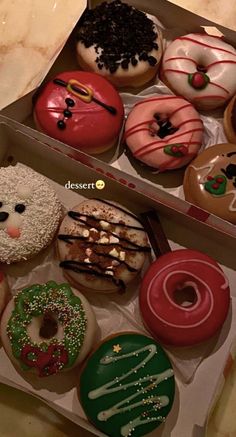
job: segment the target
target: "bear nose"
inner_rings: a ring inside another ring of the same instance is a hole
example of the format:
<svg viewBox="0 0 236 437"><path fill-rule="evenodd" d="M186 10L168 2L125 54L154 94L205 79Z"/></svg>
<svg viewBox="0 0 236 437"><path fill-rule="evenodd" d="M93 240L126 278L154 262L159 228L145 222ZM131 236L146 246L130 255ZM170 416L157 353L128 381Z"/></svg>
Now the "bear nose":
<svg viewBox="0 0 236 437"><path fill-rule="evenodd" d="M6 221L9 216L9 213L5 212L0 212L0 222L2 222Z"/></svg>

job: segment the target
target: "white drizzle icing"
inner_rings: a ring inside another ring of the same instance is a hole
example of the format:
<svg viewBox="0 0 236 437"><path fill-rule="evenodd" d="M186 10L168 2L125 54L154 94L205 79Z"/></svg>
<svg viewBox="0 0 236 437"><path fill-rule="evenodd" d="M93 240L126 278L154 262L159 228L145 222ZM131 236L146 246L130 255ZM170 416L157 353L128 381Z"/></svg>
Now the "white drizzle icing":
<svg viewBox="0 0 236 437"><path fill-rule="evenodd" d="M215 198L221 197L221 198L231 194L233 195L233 198L231 202L230 201L229 209L231 212L235 212L236 210L236 205L235 203L236 199L236 190L232 190L220 195L215 195L212 193L211 193L213 197L217 197ZM205 184L207 181L206 177L207 177L214 167L214 164L210 164L205 166L200 167L196 167L193 165L190 166L190 168L193 168L196 172L199 171L209 169L205 176L201 178L200 177L199 183L201 184ZM235 206L233 205L235 204Z"/></svg>
<svg viewBox="0 0 236 437"><path fill-rule="evenodd" d="M157 411L169 404L169 400L168 396L153 396L141 401L130 403L132 401L137 397L147 392L151 388L157 387L161 382L166 380L173 376L173 369L168 369L160 374L148 375L142 378L136 379L132 382L123 385L118 383L128 378L131 375L136 373L139 369L144 367L153 357L157 352L157 348L155 344L150 344L144 347L127 354L122 354L118 356L107 356L101 359L99 363L106 365L131 357L136 356L144 352L149 351L148 356L128 372L120 376L96 389L89 392L88 395L89 399L96 399L102 396L123 390L127 390L127 388L146 383L150 383L144 388L142 388L132 395L127 397L110 408L110 409L99 412L97 416L98 420L105 421L117 414L126 412L146 404L155 404L153 408L148 412L146 418L140 415L121 428L121 435L125 437L129 437L134 429L141 425L155 421L164 422L165 418L161 416L149 417L149 413L152 411Z"/></svg>
<svg viewBox="0 0 236 437"><path fill-rule="evenodd" d="M152 285L157 277L164 271L168 268L178 265L181 263L195 263L204 264L210 267L215 270L219 274L220 274L224 282L221 286L221 290L225 290L228 288L229 284L227 279L223 272L216 266L206 261L198 259L186 259L184 260L178 260L171 263L164 267L160 270L158 272L153 278L149 285L147 292L147 299L148 305L152 313L155 317L163 322L168 325L173 327L187 329L195 327L200 325L209 317L212 312L213 306L213 297L212 292L209 286L200 278L196 276L190 271L178 270L171 272L171 275L175 274L184 273L190 275L196 279L204 285L210 296L210 307L208 312L206 316L201 320L197 323L190 325L184 325L171 323L163 318L159 315L157 313L156 309L152 307L151 299L150 294L151 296ZM166 278L163 285L163 290L168 299L168 295L166 287ZM189 309L178 307L184 311Z"/></svg>

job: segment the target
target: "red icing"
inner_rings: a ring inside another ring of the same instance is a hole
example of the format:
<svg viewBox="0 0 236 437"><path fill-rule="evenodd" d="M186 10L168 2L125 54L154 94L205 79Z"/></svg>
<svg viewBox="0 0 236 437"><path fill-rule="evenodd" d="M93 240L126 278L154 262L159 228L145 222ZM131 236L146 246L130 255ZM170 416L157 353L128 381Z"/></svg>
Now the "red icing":
<svg viewBox="0 0 236 437"><path fill-rule="evenodd" d="M100 75L93 73L81 71L73 71L59 74L55 77L68 83L69 80L74 79L93 90L95 98L108 105L114 107L117 111L116 115L111 114L108 110L93 101L88 104L62 86L55 84L51 81L44 87L37 99L34 111L35 121L39 128L50 136L63 142L73 147L89 153L95 153L104 148L116 140L119 134L121 129L124 116L124 110L122 101L118 93L111 83ZM75 102L75 106L68 108L72 113L72 117L65 118L66 128L62 130L58 128L57 124L59 120L63 120L63 111L67 109L66 98L71 98Z"/></svg>
<svg viewBox="0 0 236 437"><path fill-rule="evenodd" d="M63 365L64 366L68 361L68 354L64 347L60 345L53 344L49 346L47 351L45 353L36 346L35 347L29 344L24 346L21 352L21 361L29 367L33 367L37 369L40 377L47 376L57 373ZM30 353L34 355L34 359L28 357Z"/></svg>
<svg viewBox="0 0 236 437"><path fill-rule="evenodd" d="M198 89L204 87L206 83L205 75L199 72L195 72L192 77L191 85L195 88Z"/></svg>
<svg viewBox="0 0 236 437"><path fill-rule="evenodd" d="M224 181L224 179L220 177L219 176L216 180L217 183L222 184ZM212 179L213 179L213 178L212 177Z"/></svg>
<svg viewBox="0 0 236 437"><path fill-rule="evenodd" d="M151 98L146 99L135 104L135 107L140 105L147 104L150 102L157 101L172 100L177 99L181 99L182 101L182 97L176 96L171 96L163 97L163 96L159 98L158 97L156 98L151 97Z"/></svg>
<svg viewBox="0 0 236 437"><path fill-rule="evenodd" d="M212 188L217 190L219 188L219 184L218 183L214 183L212 186Z"/></svg>
<svg viewBox="0 0 236 437"><path fill-rule="evenodd" d="M185 60L190 61L196 65L197 67L197 63L194 59L187 57L172 57L168 59L164 62L174 61L172 60Z"/></svg>
<svg viewBox="0 0 236 437"><path fill-rule="evenodd" d="M172 116L173 118L173 114L174 115L179 112L183 109L187 108L188 107L192 107L192 104L190 103L188 103L184 105L173 111L169 116L170 120Z"/></svg>
<svg viewBox="0 0 236 437"><path fill-rule="evenodd" d="M177 346L190 346L207 340L217 333L225 320L229 309L230 301L230 292L227 281L221 269L216 262L205 254L192 250L185 249L171 252L162 256L151 265L143 280L140 293L140 307L143 319L145 324L154 337L165 344ZM188 307L184 307L176 304L174 297L175 290L178 288L183 288L195 283L196 291L196 300Z"/></svg>
<svg viewBox="0 0 236 437"><path fill-rule="evenodd" d="M211 45L204 43L201 42L192 38L191 38L184 36L183 37L179 37L175 39L178 40L183 40L190 41L203 46L206 47L216 50L222 51L230 54L234 56L236 56L236 54L228 50L224 49L220 47L211 46Z"/></svg>
<svg viewBox="0 0 236 437"><path fill-rule="evenodd" d="M210 181L214 179L213 177L209 175L208 177L207 175L207 180Z"/></svg>
<svg viewBox="0 0 236 437"><path fill-rule="evenodd" d="M235 64L236 62L236 61L228 60L222 60L220 61L216 61L208 65L207 66L206 68L208 69L213 66L219 64L226 63Z"/></svg>
<svg viewBox="0 0 236 437"><path fill-rule="evenodd" d="M8 226L6 232L7 230L7 234L12 238L19 238L21 234L21 232L19 228L13 227Z"/></svg>

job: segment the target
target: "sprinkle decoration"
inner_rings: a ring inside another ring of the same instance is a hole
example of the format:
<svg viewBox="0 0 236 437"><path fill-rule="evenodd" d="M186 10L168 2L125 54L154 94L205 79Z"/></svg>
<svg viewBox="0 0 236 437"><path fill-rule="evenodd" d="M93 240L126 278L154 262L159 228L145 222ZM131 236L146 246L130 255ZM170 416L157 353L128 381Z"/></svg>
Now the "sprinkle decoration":
<svg viewBox="0 0 236 437"><path fill-rule="evenodd" d="M57 373L63 369L71 367L75 362L79 354L82 347L87 326L87 321L83 307L80 298L74 295L68 284L59 284L51 281L43 285L34 285L23 290L15 296L15 307L12 313L7 326L7 333L11 343L12 351L13 355L20 363L22 370L36 369L39 376L48 376ZM41 342L37 343L32 340L27 329L30 324L34 323L34 319L47 315L48 313L53 314L57 320L59 325L63 326L64 336L60 341L54 336L46 341L43 337Z"/></svg>
<svg viewBox="0 0 236 437"><path fill-rule="evenodd" d="M115 345L113 347L113 352L118 353L122 350L122 349L119 344Z"/></svg>

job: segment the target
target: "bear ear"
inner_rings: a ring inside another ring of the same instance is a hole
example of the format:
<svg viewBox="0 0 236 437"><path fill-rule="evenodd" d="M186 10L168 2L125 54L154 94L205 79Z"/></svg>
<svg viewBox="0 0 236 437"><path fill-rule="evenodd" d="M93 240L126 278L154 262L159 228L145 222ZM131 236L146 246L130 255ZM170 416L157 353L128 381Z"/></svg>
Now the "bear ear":
<svg viewBox="0 0 236 437"><path fill-rule="evenodd" d="M26 183L27 184L19 184L17 187L16 191L20 198L27 199L33 194L33 190L32 186L31 186Z"/></svg>

